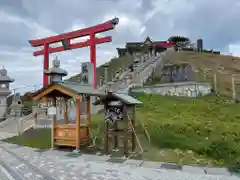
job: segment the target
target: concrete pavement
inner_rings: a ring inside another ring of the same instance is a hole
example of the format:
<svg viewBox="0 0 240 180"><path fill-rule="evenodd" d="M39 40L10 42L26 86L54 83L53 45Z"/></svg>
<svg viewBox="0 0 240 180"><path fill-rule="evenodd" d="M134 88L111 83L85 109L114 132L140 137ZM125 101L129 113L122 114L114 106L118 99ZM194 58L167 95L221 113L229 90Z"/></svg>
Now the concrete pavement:
<svg viewBox="0 0 240 180"><path fill-rule="evenodd" d="M101 155L79 154L54 150L42 150L21 146L5 143L0 141L0 179L5 180L49 180L109 180L176 180L240 180L240 176L230 173L225 169L204 168L187 166L180 167L172 164L153 162L148 162L119 158L112 158L108 156Z"/></svg>

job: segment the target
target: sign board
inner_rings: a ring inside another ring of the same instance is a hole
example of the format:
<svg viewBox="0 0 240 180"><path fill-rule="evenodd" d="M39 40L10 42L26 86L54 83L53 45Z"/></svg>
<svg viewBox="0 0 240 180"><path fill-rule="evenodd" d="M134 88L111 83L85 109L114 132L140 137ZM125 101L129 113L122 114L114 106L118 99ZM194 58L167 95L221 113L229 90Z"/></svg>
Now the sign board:
<svg viewBox="0 0 240 180"><path fill-rule="evenodd" d="M109 103L108 101L108 106L106 111L105 118L107 121L116 122L114 121L119 121L123 120L123 105L121 101L110 101Z"/></svg>
<svg viewBox="0 0 240 180"><path fill-rule="evenodd" d="M56 115L56 107L49 107L47 112L49 116L50 115Z"/></svg>
<svg viewBox="0 0 240 180"><path fill-rule="evenodd" d="M81 71L81 80L82 84L89 85L93 85L94 81L93 70L93 64L89 62L84 62L83 64L82 62Z"/></svg>

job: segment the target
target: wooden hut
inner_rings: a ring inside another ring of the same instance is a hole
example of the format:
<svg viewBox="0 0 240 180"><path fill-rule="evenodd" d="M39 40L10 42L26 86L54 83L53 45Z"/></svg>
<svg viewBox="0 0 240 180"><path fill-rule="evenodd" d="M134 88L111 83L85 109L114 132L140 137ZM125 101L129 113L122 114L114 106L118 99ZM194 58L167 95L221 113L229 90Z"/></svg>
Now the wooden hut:
<svg viewBox="0 0 240 180"><path fill-rule="evenodd" d="M113 139L112 148L113 151L120 150L117 148L120 148L119 143L120 140L123 140L124 147L123 151L125 155L128 155L129 140L131 142L131 146L132 152L134 152L136 147L136 139L137 137L135 129L135 107L136 105L140 105L143 103L138 100L126 94L122 94L110 92L109 91L106 95L101 97L92 104L97 105L104 105L105 109L105 124L104 147L104 151L107 155L109 152L109 142L111 137ZM137 143L140 143L139 139Z"/></svg>
<svg viewBox="0 0 240 180"><path fill-rule="evenodd" d="M61 146L65 146L76 147L76 150L79 150L80 146L85 145L89 145L91 140L89 129L90 118L91 116L91 111L90 96L101 96L105 94L99 92L92 87L88 85L83 85L78 83L70 82L65 82L50 84L42 88L32 95L33 100L40 100L44 98L50 104L52 109L56 109L57 100L62 99L65 105L64 113L64 117L65 123L63 124L59 124L56 118L56 113L53 113L52 120L52 147ZM76 117L75 121L68 119L68 108L67 103L69 99L73 99L75 103L76 109ZM87 116L87 121L81 121L81 114L83 114L81 111L82 107L80 106L84 104L84 100L87 105L87 112L85 112Z"/></svg>

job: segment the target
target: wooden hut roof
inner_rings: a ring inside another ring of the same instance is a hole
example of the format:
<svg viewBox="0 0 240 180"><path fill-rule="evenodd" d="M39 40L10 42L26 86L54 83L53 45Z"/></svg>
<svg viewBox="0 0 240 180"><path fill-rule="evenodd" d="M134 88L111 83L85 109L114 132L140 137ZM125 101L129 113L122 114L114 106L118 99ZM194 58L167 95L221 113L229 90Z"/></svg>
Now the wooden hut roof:
<svg viewBox="0 0 240 180"><path fill-rule="evenodd" d="M100 92L93 88L92 86L88 85L84 85L77 82L64 81L64 82L54 84L50 84L40 89L36 92L31 95L33 99L37 100L51 93L56 93L56 95L57 95L56 91L64 95L66 95L69 97L75 97L80 95L81 94L86 94L94 96L102 96L105 94L102 92Z"/></svg>
<svg viewBox="0 0 240 180"><path fill-rule="evenodd" d="M107 95L103 96L100 97L100 98L93 102L93 105L97 105L104 104L105 101L112 100L118 100L124 103L124 104L131 105L142 105L142 102L135 98L126 94L118 93L109 92Z"/></svg>

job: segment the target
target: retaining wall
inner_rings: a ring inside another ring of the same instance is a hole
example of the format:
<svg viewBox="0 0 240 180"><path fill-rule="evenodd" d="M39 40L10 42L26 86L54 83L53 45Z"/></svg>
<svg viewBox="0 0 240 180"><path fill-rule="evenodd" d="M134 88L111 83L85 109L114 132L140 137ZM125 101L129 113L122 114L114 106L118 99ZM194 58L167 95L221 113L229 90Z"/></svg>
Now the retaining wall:
<svg viewBox="0 0 240 180"><path fill-rule="evenodd" d="M211 85L207 83L200 83L192 81L189 81L187 82L168 83L149 86L134 88L130 91L135 92L143 92L149 94L158 94L163 95L178 96L195 97L199 96L203 96L207 95L211 93Z"/></svg>

